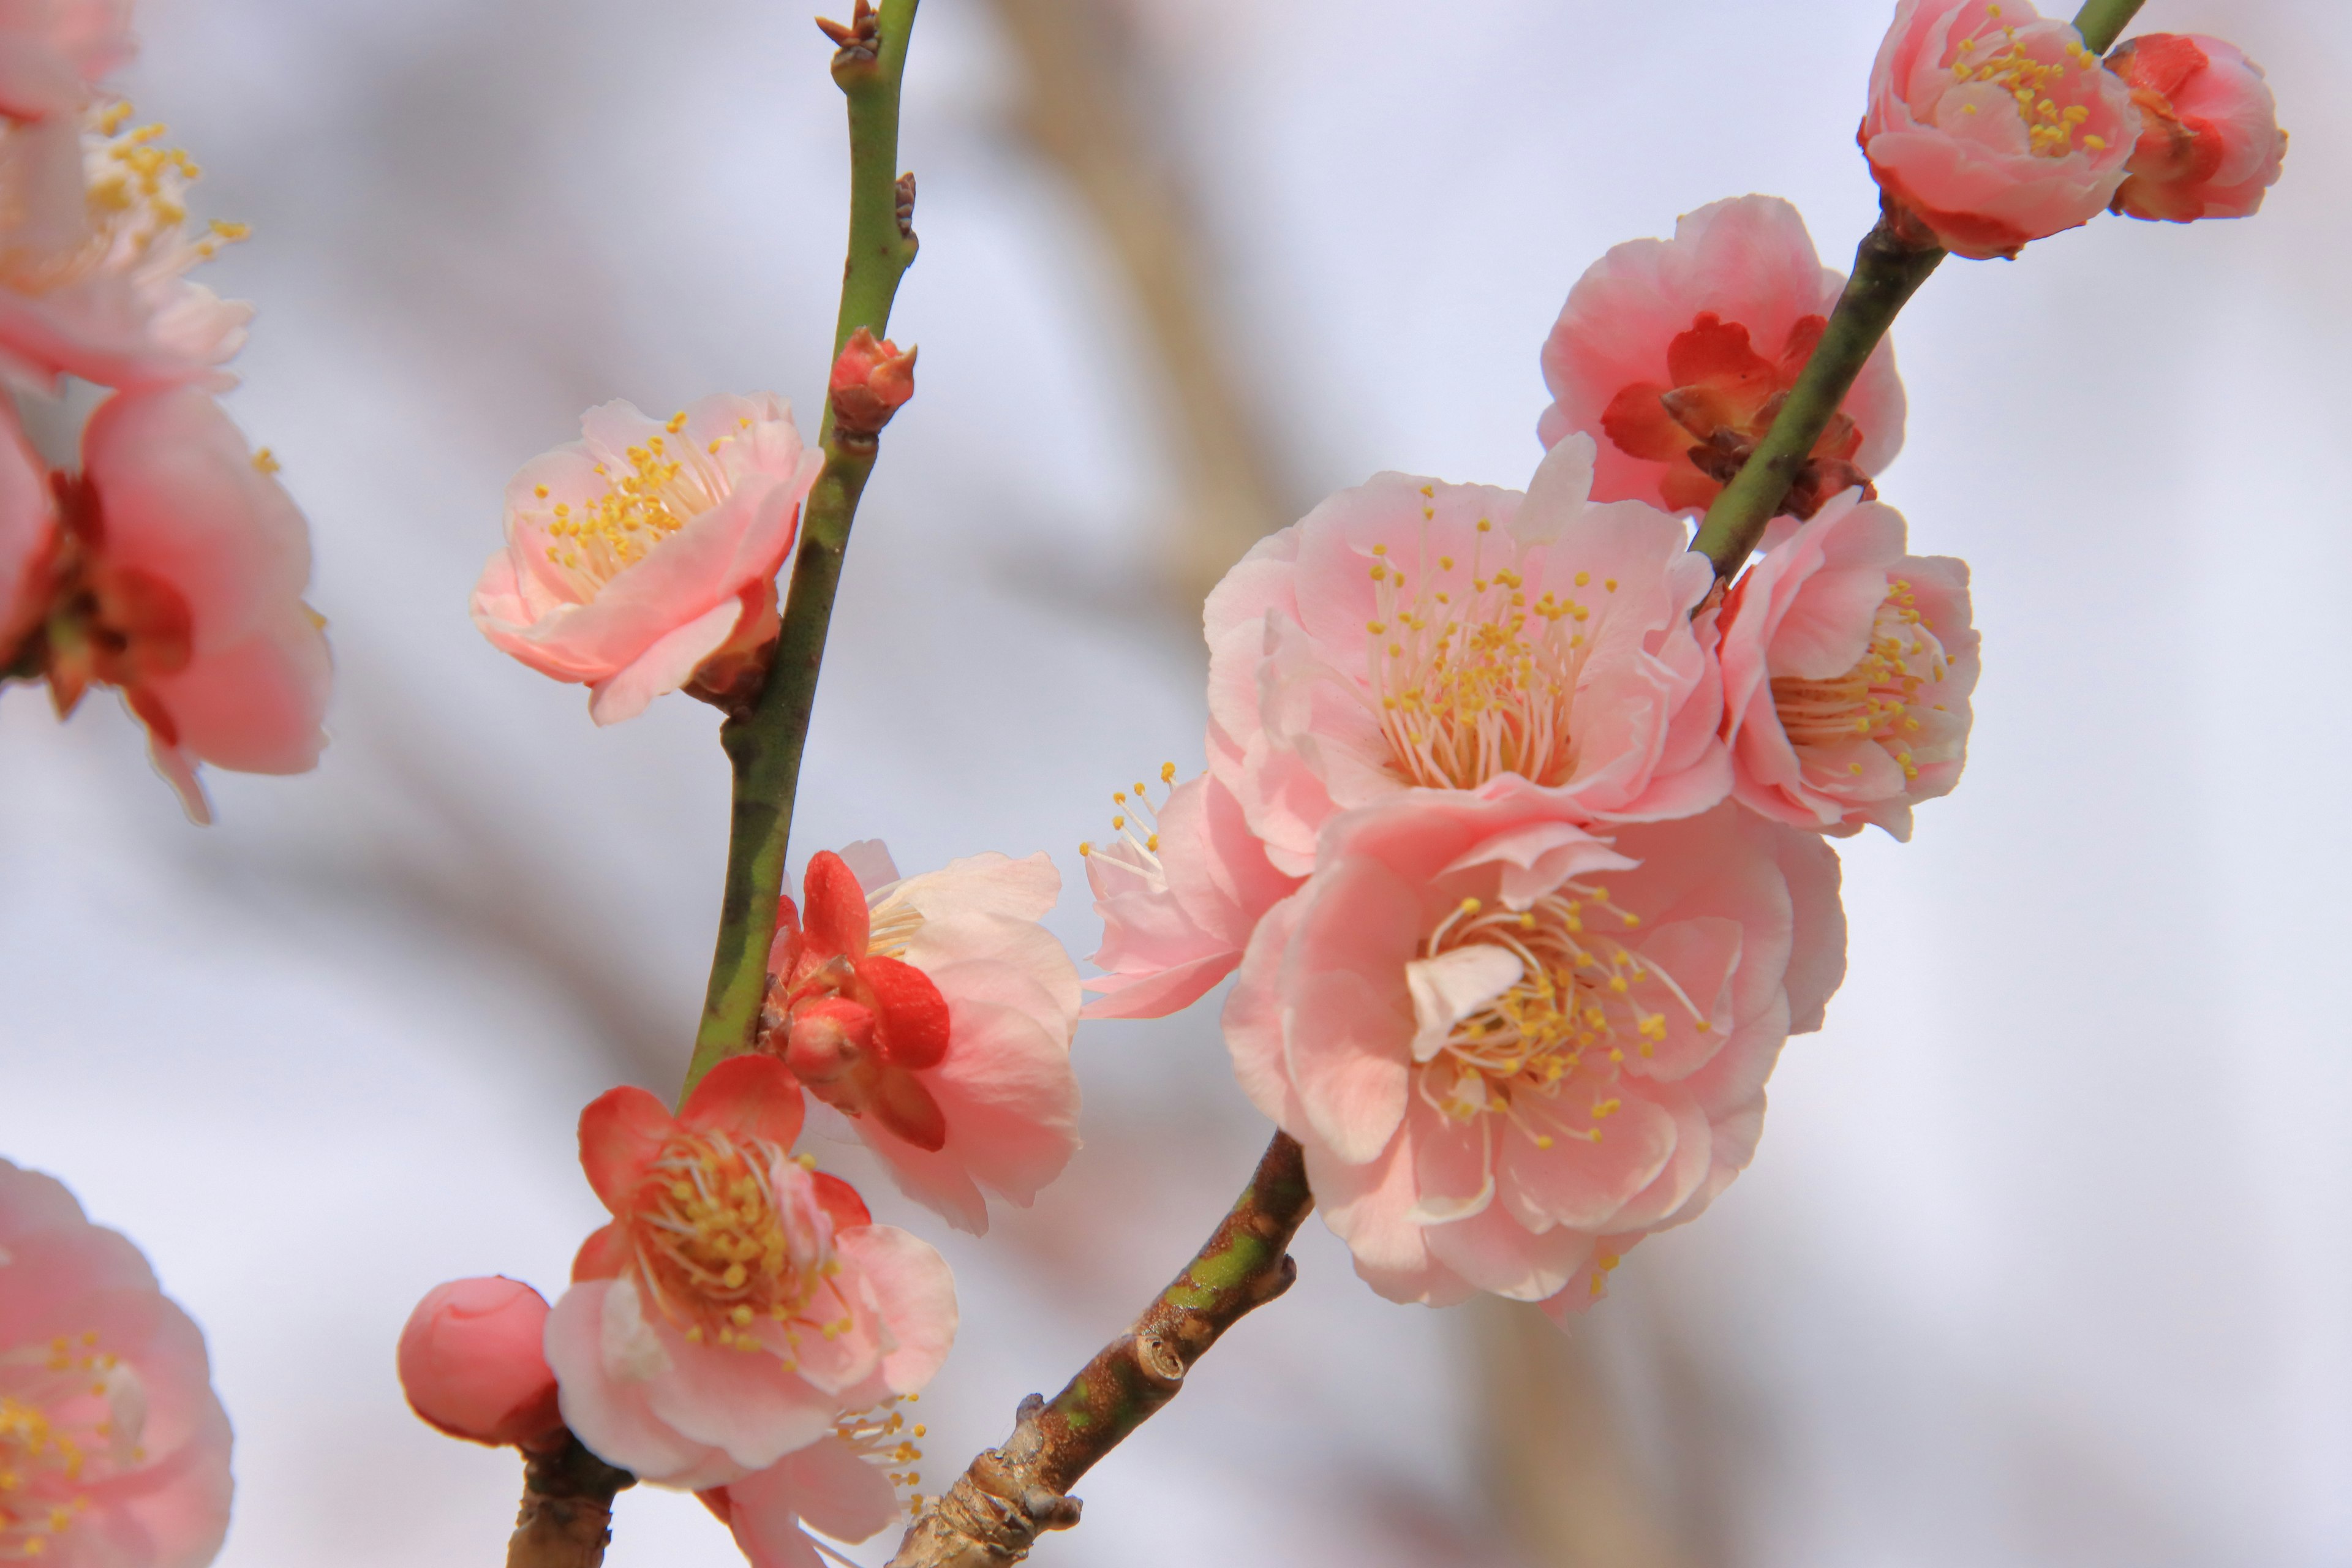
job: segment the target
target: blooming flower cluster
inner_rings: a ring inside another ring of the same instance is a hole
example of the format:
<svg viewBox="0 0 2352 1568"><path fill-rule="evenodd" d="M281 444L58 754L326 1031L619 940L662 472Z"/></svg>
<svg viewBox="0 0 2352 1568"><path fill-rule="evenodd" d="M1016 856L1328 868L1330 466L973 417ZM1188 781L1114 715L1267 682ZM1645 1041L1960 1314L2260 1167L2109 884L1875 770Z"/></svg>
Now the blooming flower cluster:
<svg viewBox="0 0 2352 1568"><path fill-rule="evenodd" d="M0 1562L37 1562L57 1568L201 1568L215 1556L226 1531L231 1490L229 1423L211 1388L205 1341L187 1315L163 1296L139 1249L120 1234L90 1224L72 1194L57 1181L0 1160Z"/></svg>
<svg viewBox="0 0 2352 1568"><path fill-rule="evenodd" d="M316 765L331 672L322 624L301 600L310 570L307 527L267 449L253 452L211 396L232 382L222 367L243 342L250 307L221 300L186 274L244 231L226 222L195 226L186 203L198 167L100 84L131 52L127 5L120 0L48 0L0 14L0 374L26 399L57 396L72 378L114 389L91 416L74 452L38 452L9 407L0 407L0 679L47 679L60 714L69 712L92 683L115 687L147 730L155 763L198 822L210 816L195 771L201 763L254 773L293 773Z"/></svg>
<svg viewBox="0 0 2352 1568"><path fill-rule="evenodd" d="M1238 971L1223 1027L1243 1089L1303 1147L1319 1208L1370 1283L1392 1299L1443 1304L1480 1289L1577 1310L1643 1236L1695 1216L1751 1157L1767 1078L1787 1036L1818 1027L1844 965L1837 861L1824 839L1874 823L1907 837L1912 805L1951 788L1963 760L1977 657L1963 565L1905 555L1904 521L1865 481L1900 440L1903 401L1890 357L1874 360L1814 468L1828 478L1726 595L1672 511L1704 503L1711 453L1744 458L1838 292L1786 203L1749 196L1691 214L1671 241L1619 246L1576 287L1543 355L1558 399L1543 422L1549 449L1524 493L1388 473L1335 497L1251 552L1210 596L1208 770L1152 803L1144 784L1119 795L1118 839L1087 850L1105 930L1095 1016L1158 1016Z"/></svg>

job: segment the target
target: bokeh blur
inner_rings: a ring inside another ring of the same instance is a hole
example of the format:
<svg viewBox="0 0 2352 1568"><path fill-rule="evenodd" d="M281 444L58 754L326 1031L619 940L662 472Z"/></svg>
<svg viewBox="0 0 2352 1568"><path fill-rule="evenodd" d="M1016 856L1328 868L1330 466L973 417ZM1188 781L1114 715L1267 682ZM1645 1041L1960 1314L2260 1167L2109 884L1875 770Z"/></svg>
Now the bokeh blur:
<svg viewBox="0 0 2352 1568"><path fill-rule="evenodd" d="M2294 146L2260 217L2179 227L2106 219L2003 263L1948 263L1896 327L1911 434L1883 486L1921 550L1970 560L1987 652L1969 775L1903 847L1874 833L1845 846L1853 966L1824 1032L1790 1046L1758 1163L1697 1226L1645 1245L1570 1337L1500 1305L1435 1312L1379 1301L1311 1222L1294 1293L1228 1338L1180 1400L1085 1483L1086 1521L1040 1563L1736 1568L2352 1563L2352 1053L2347 1037L2347 767L2346 430L2352 429L2352 12L2330 0L2153 0L2143 26L2227 35L2269 68ZM392 1373L398 1325L436 1281L506 1271L554 1291L598 1208L572 1156L578 1107L616 1079L675 1089L715 925L727 784L712 710L680 697L600 732L583 698L491 652L465 616L509 473L613 395L666 411L709 391L772 388L815 414L845 230L843 116L805 10L772 0L142 0L146 51L129 89L205 163L199 210L256 226L209 279L261 308L229 407L310 510L341 679L325 765L299 780L211 777L220 826L192 829L108 701L58 727L33 689L0 698L0 1152L66 1179L205 1325L239 1442L233 1568L496 1562L519 1490L512 1458L449 1442L408 1415ZM1126 781L1201 762L1200 590L1255 534L1380 468L1519 485L1537 458L1538 345L1572 280L1603 249L1726 194L1786 195L1838 266L1875 214L1852 132L1888 3L1308 0L931 0L914 44L902 159L919 173L921 251L893 327L922 346L920 395L892 426L851 554L804 781L795 853L878 835L911 870L982 848L1054 851L1068 881L1056 929L1082 954L1097 936L1075 853ZM955 1261L965 1310L960 1352L924 1404L932 1488L1116 1331L1208 1231L1267 1131L1231 1083L1211 1001L1171 1021L1081 1031L1087 1146L1062 1183L980 1241L950 1236L848 1150L830 1161ZM614 1568L736 1560L692 1500L639 1489L619 1504Z"/></svg>

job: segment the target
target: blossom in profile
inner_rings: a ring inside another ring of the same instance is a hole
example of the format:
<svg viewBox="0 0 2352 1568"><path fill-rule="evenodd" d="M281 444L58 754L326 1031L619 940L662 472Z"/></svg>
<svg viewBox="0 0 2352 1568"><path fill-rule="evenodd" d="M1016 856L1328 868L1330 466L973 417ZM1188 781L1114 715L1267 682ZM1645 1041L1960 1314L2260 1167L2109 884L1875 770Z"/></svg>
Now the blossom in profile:
<svg viewBox="0 0 2352 1568"><path fill-rule="evenodd" d="M446 1435L491 1446L530 1445L561 1430L556 1382L542 1350L549 1306L530 1286L501 1276L454 1280L429 1291L411 1315L398 1343L396 1365L404 1394L418 1416Z"/></svg>
<svg viewBox="0 0 2352 1568"><path fill-rule="evenodd" d="M1298 879L1275 870L1230 789L1213 774L1205 773L1171 789L1155 810L1144 781L1114 795L1113 840L1080 846L1104 930L1103 943L1091 961L1108 973L1087 982L1087 988L1103 994L1084 1009L1085 1017L1160 1017L1190 1005L1235 969L1259 918L1297 887ZM1161 769L1161 785L1171 784L1176 770L1171 763Z"/></svg>
<svg viewBox="0 0 2352 1568"><path fill-rule="evenodd" d="M1543 348L1542 369L1555 400L1538 424L1547 447L1574 431L1595 440L1593 499L1639 500L1683 512L1704 510L1761 440L1815 345L1844 285L1843 275L1822 265L1798 210L1780 198L1750 195L1711 203L1678 219L1673 240L1640 239L1615 246L1577 281ZM1821 501L1885 469L1902 444L1906 405L1890 343L1882 339L1818 441L1783 510L1806 517Z"/></svg>
<svg viewBox="0 0 2352 1568"><path fill-rule="evenodd" d="M2142 128L2127 86L2104 66L2069 23L2040 17L2028 0L1901 0L1874 66L1859 140L1884 193L1952 253L1976 258L2014 255L2029 242L2085 223L2106 208L2122 181Z"/></svg>
<svg viewBox="0 0 2352 1568"><path fill-rule="evenodd" d="M1076 969L1058 941L1040 922L1057 900L1061 879L1045 854L1017 860L995 852L959 859L936 871L902 879L878 841L812 856L798 908L786 898L772 950L761 1038L819 1101L839 1114L887 1167L901 1188L961 1228L979 1234L988 1225L983 1186L1024 1206L1062 1170L1076 1149L1079 1091L1068 1057L1081 1002Z"/></svg>
<svg viewBox="0 0 2352 1568"><path fill-rule="evenodd" d="M210 1385L206 1350L197 1325L164 1296L138 1248L118 1233L89 1224L74 1197L58 1182L0 1160L0 1561L39 1563L63 1568L201 1568L216 1556L226 1531L232 1489L229 1423Z"/></svg>
<svg viewBox="0 0 2352 1568"><path fill-rule="evenodd" d="M201 171L185 152L165 145L163 125L132 123L131 105L114 100L37 121L0 120L0 200L12 217L0 242L0 373L34 390L54 390L64 374L129 390L192 383L216 391L233 381L220 367L242 347L253 309L245 302L224 300L187 274L247 233L243 226L220 220L198 226L188 213L188 191Z"/></svg>
<svg viewBox="0 0 2352 1568"><path fill-rule="evenodd" d="M1504 790L1413 793L1335 821L1314 875L1259 924L1225 1009L1224 1030L1243 1089L1302 1146L1318 1211L1351 1248L1359 1273L1390 1299L1442 1305L1484 1290L1572 1312L1601 1292L1608 1270L1643 1235L1694 1217L1749 1161L1760 1131L1765 1081L1789 1033L1814 1029L1843 973L1844 940L1835 857L1823 841L1724 804L1694 819L1618 827L1605 840L1562 820L1542 791L1520 783Z"/></svg>
<svg viewBox="0 0 2352 1568"><path fill-rule="evenodd" d="M1895 509L1849 491L1804 524L1769 539L1766 553L1734 584L1721 610L1719 652L1725 681L1725 734L1735 769L1734 795L1744 805L1777 821L1845 836L1874 822L1899 840L1909 837L1914 804L1949 793L1962 772L1979 667L1979 637L1972 627L1966 564L1951 558L1906 556L1905 521Z"/></svg>
<svg viewBox="0 0 2352 1568"><path fill-rule="evenodd" d="M601 405L583 416L583 438L533 458L509 482L505 547L489 558L473 596L472 618L492 644L544 675L590 686L592 717L602 725L635 717L656 697L736 668L774 639L778 626L775 578L797 535L802 505L823 464L822 454L803 448L787 404L764 395L709 396L665 421L653 420L622 400Z"/></svg>
<svg viewBox="0 0 2352 1568"><path fill-rule="evenodd" d="M1595 443L1571 433L1548 452L1527 493L1387 474L1328 499L1303 521L1259 542L1211 594L1203 615L1211 658L1209 769L1234 797L1275 871L1302 877L1315 865L1318 835L1332 816L1417 788L1475 791L1510 778L1532 784L1562 819L1582 823L1657 820L1703 812L1726 794L1729 770L1716 739L1720 684L1689 623L1713 576L1680 520L1638 500L1590 503Z"/></svg>
<svg viewBox="0 0 2352 1568"><path fill-rule="evenodd" d="M854 1190L786 1152L803 1120L801 1090L780 1063L761 1055L727 1058L706 1075L677 1116L644 1089L618 1088L593 1101L581 1117L582 1160L592 1186L615 1217L584 1244L573 1266L573 1283L548 1317L544 1343L566 1425L596 1455L654 1483L698 1491L736 1482L834 1432L838 1417L918 1390L944 1361L957 1321L950 1268L930 1246L897 1228L874 1224Z"/></svg>
<svg viewBox="0 0 2352 1568"><path fill-rule="evenodd" d="M897 1482L913 1483L915 1476L887 1470L887 1465L909 1463L919 1456L911 1440L924 1432L920 1425L908 1428L900 1411L888 1408L842 1421L835 1434L789 1455L770 1468L724 1487L701 1491L701 1500L729 1528L752 1568L824 1568L824 1562L806 1531L811 1528L835 1540L855 1542L868 1540L902 1514Z"/></svg>
<svg viewBox="0 0 2352 1568"><path fill-rule="evenodd" d="M2275 121L2275 101L2261 68L2224 40L2199 35L2147 34L2126 40L2109 54L2106 66L2127 84L2144 123L2112 208L2137 217L2187 222L2204 217L2234 217L2252 215L2281 174L2287 138Z"/></svg>
<svg viewBox="0 0 2352 1568"><path fill-rule="evenodd" d="M99 406L82 434L82 473L58 482L62 532L44 629L45 668L59 712L69 712L92 683L116 687L148 731L153 761L195 821L209 821L209 808L195 773L200 763L252 773L293 774L314 767L325 742L321 725L332 674L322 623L302 598L311 568L305 518L277 479L274 458L254 450L208 395L184 388L115 395Z"/></svg>

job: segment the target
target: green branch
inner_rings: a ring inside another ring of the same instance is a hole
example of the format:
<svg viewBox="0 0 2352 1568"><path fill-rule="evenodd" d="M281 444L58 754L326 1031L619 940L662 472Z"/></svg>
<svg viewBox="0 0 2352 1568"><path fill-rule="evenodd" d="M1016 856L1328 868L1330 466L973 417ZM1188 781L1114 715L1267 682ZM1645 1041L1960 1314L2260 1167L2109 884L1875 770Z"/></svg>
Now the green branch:
<svg viewBox="0 0 2352 1568"><path fill-rule="evenodd" d="M719 735L733 771L730 837L720 922L701 1022L683 1095L717 1062L751 1046L764 991L768 950L773 939L798 778L837 585L858 502L876 458L872 443L838 440L829 401L819 436L826 464L804 507L800 542L783 605L781 633L765 682L751 708L726 720ZM898 285L918 247L900 218L897 167L901 80L909 35L920 0L884 0L877 17L862 16L855 36L835 53L833 74L846 97L852 174L849 242L834 349L835 357L860 326L883 336Z"/></svg>
<svg viewBox="0 0 2352 1568"><path fill-rule="evenodd" d="M2103 55L2111 47L2143 4L2143 0L2087 0L2072 23L2088 48Z"/></svg>

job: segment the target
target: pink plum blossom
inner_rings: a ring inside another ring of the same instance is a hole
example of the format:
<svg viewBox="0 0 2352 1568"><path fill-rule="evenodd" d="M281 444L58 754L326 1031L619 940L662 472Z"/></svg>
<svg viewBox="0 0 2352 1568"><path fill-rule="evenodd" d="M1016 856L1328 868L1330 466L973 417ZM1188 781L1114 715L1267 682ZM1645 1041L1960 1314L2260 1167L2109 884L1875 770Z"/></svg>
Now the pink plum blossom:
<svg viewBox="0 0 2352 1568"><path fill-rule="evenodd" d="M1203 620L1211 654L1209 770L1233 795L1275 871L1302 877L1315 865L1317 835L1333 816L1418 788L1475 791L1507 779L1532 783L1562 819L1583 823L1664 819L1705 811L1728 789L1728 765L1716 739L1720 686L1688 618L1713 582L1706 559L1689 552L1685 523L1638 500L1590 504L1594 442L1574 433L1550 448L1527 493L1386 474L1328 500L1305 520L1259 542L1210 595Z"/></svg>
<svg viewBox="0 0 2352 1568"><path fill-rule="evenodd" d="M2106 208L2123 178L2141 126L2127 87L2104 66L2069 23L2040 17L2028 0L1902 0L1875 60L1859 140L1884 194L1932 233L1936 243L1964 258L2013 256L2027 243L2083 224Z"/></svg>
<svg viewBox="0 0 2352 1568"><path fill-rule="evenodd" d="M460 1279L437 1287L422 1300L404 1329L397 1350L398 1374L412 1408L423 1420L446 1435L492 1446L530 1445L561 1430L556 1382L542 1350L549 1304L529 1285L503 1277Z"/></svg>
<svg viewBox="0 0 2352 1568"><path fill-rule="evenodd" d="M1734 797L1775 821L1845 836L1874 822L1900 840L1910 837L1913 804L1950 792L1963 766L1979 664L1979 638L1971 625L1967 565L1951 558L1905 555L1905 520L1893 509L1849 491L1802 525L1780 534L1727 596L1718 624L1725 690L1725 735L1735 766Z"/></svg>
<svg viewBox="0 0 2352 1568"><path fill-rule="evenodd" d="M1081 845L1097 908L1105 923L1104 941L1092 961L1108 973L1086 984L1104 994L1083 1011L1087 1017L1160 1017L1187 1006L1234 970L1260 917L1297 886L1298 879L1275 870L1230 789L1213 774L1204 773L1173 788L1155 812L1143 782L1114 796L1121 810L1112 824L1120 836L1107 846ZM1163 785L1174 778L1172 763L1160 772Z"/></svg>
<svg viewBox="0 0 2352 1568"><path fill-rule="evenodd" d="M1608 1268L1643 1234L1692 1218L1748 1163L1760 1131L1765 1081L1789 1033L1815 1029L1843 970L1844 933L1835 857L1822 840L1724 804L1696 818L1622 827L1605 841L1562 819L1544 791L1519 783L1483 792L1416 792L1343 816L1329 827L1316 873L1257 927L1223 1017L1242 1088L1302 1146L1319 1212L1353 1251L1359 1273L1390 1299L1443 1304L1484 1290L1573 1311L1600 1292Z"/></svg>
<svg viewBox="0 0 2352 1568"><path fill-rule="evenodd" d="M796 539L803 503L824 462L820 453L804 449L786 403L763 395L709 396L665 421L654 421L623 400L601 405L583 416L583 438L533 458L509 483L505 523L508 545L488 560L473 596L472 618L492 644L545 675L590 686L594 721L605 725L635 716L656 697L687 685L700 672L748 658L777 635L775 577Z"/></svg>
<svg viewBox="0 0 2352 1568"><path fill-rule="evenodd" d="M247 231L226 221L193 226L186 202L198 168L184 152L161 145L161 125L130 126L130 106L118 101L35 121L0 123L0 198L13 217L0 248L0 374L36 390L54 390L64 374L127 390L190 383L218 391L234 380L219 368L242 347L253 309L244 302L224 300L185 275Z"/></svg>
<svg viewBox="0 0 2352 1568"><path fill-rule="evenodd" d="M0 1160L0 1562L35 1561L58 1568L201 1568L215 1557L226 1530L232 1489L229 1423L210 1385L206 1350L197 1325L164 1296L139 1249L117 1232L89 1224L74 1197L58 1182Z"/></svg>
<svg viewBox="0 0 2352 1568"><path fill-rule="evenodd" d="M980 1234L988 1225L982 1185L1024 1207L1064 1167L1076 1148L1079 1090L1068 1058L1081 999L1076 970L1058 941L1039 923L1058 898L1060 878L1044 853L1017 860L993 852L951 861L945 868L902 879L880 843L867 840L841 854L819 852L808 865L800 909L786 898L772 954L762 1038L812 1093L879 1156L901 1188L961 1229Z"/></svg>
<svg viewBox="0 0 2352 1568"><path fill-rule="evenodd" d="M78 115L100 79L127 61L135 48L131 25L131 0L0 0L0 115L25 121Z"/></svg>
<svg viewBox="0 0 2352 1568"><path fill-rule="evenodd" d="M2177 221L2249 216L2260 208L2267 188L2280 177L2287 138L2275 121L2275 102L2262 68L2224 40L2199 35L2148 34L2126 40L2107 57L2107 66L2127 84L2145 125L2128 163L2128 174L2114 197L2113 209L2140 218Z"/></svg>
<svg viewBox="0 0 2352 1568"><path fill-rule="evenodd" d="M709 1071L677 1116L644 1089L617 1088L591 1103L580 1121L583 1167L614 1220L585 1242L573 1267L574 1282L548 1318L544 1343L566 1425L595 1454L655 1483L698 1491L740 1480L834 1431L838 1417L920 1388L944 1361L957 1321L952 1281L947 1264L929 1245L897 1228L874 1224L854 1190L786 1153L803 1121L802 1092L781 1063L761 1055L730 1058Z"/></svg>
<svg viewBox="0 0 2352 1568"><path fill-rule="evenodd" d="M1704 510L1764 435L1815 344L1845 283L1842 274L1822 266L1798 210L1779 198L1752 195L1712 203L1678 219L1673 240L1638 239L1612 247L1574 286L1542 352L1543 373L1555 399L1538 424L1547 447L1578 431L1595 439L1594 500L1641 500L1676 511ZM1890 344L1882 339L1817 445L1787 509L1805 516L1822 500L1885 469L1902 444L1906 405Z"/></svg>
<svg viewBox="0 0 2352 1568"><path fill-rule="evenodd" d="M864 1542L886 1528L901 1513L897 1489L882 1464L914 1455L901 1436L903 1418L894 1410L882 1417L845 1421L837 1433L793 1453L757 1474L698 1495L730 1530L752 1568L823 1568L823 1561L803 1526L811 1527L835 1541Z"/></svg>
<svg viewBox="0 0 2352 1568"><path fill-rule="evenodd" d="M149 731L152 759L195 821L209 821L209 809L194 772L199 763L255 773L295 774L315 766L325 740L320 727L332 674L321 622L301 598L311 570L307 522L275 477L276 460L252 449L212 399L189 388L114 395L95 411L82 435L83 473L59 484L67 538L47 630L47 671L60 711L69 711L91 682L116 686Z"/></svg>

